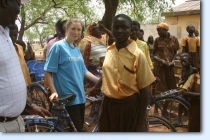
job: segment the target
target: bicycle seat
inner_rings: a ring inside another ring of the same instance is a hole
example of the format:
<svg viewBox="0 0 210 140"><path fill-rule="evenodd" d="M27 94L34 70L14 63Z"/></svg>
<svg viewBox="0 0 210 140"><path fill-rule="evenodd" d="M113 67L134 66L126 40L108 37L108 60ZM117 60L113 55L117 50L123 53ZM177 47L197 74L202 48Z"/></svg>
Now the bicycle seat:
<svg viewBox="0 0 210 140"><path fill-rule="evenodd" d="M57 99L56 101L60 103L66 104L67 103L71 101L76 98L76 94L72 93L69 94L64 96L62 96L58 98Z"/></svg>

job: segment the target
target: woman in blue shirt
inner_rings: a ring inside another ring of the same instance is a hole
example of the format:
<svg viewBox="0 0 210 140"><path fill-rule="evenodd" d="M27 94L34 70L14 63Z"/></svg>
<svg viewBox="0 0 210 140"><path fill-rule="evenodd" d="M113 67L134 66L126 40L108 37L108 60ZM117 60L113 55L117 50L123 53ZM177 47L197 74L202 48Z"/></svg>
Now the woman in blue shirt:
<svg viewBox="0 0 210 140"><path fill-rule="evenodd" d="M55 42L49 52L49 54L44 68L46 77L47 84L48 84L51 92L50 101L53 101L53 99L59 97L57 96L62 96L66 95L70 93L76 93L76 99L68 104L67 104L66 108L72 119L77 130L81 132L83 128L84 118L85 103L86 101L84 87L84 77L96 83L99 79L87 70L82 56L78 47L75 45L75 41L79 39L81 35L82 29L82 23L80 19L76 18L72 18L67 21L66 26L66 34L65 38L59 41Z"/></svg>

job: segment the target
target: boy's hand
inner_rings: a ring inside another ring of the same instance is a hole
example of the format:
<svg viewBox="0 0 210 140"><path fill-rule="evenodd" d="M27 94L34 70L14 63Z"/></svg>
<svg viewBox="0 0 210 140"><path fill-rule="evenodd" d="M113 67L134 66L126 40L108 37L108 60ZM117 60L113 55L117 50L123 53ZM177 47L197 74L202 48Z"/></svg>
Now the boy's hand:
<svg viewBox="0 0 210 140"><path fill-rule="evenodd" d="M28 110L27 108L27 112L32 115L38 115L43 117L44 118L52 116L52 114L47 110L43 108L36 105L37 104L32 104Z"/></svg>

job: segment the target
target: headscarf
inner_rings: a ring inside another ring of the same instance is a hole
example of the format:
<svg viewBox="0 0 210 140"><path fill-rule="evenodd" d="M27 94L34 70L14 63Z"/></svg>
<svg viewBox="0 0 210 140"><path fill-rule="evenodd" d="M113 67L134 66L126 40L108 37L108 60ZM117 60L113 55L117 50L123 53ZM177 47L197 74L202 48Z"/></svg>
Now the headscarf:
<svg viewBox="0 0 210 140"><path fill-rule="evenodd" d="M88 26L85 30L84 32L84 36L91 35L92 35L92 32L93 28L97 26L98 25L94 22Z"/></svg>
<svg viewBox="0 0 210 140"><path fill-rule="evenodd" d="M168 32L169 28L169 27L167 23L162 22L157 25L157 30L159 28L166 29Z"/></svg>
<svg viewBox="0 0 210 140"><path fill-rule="evenodd" d="M94 27L98 27L100 26L96 23L94 22L92 23L88 26L87 27L84 32L84 38L80 41L84 40L83 41L85 40L95 44L101 44L105 46L107 45L107 43L106 39L107 39L105 35L102 35L101 38L97 38L93 36L92 35L92 31Z"/></svg>

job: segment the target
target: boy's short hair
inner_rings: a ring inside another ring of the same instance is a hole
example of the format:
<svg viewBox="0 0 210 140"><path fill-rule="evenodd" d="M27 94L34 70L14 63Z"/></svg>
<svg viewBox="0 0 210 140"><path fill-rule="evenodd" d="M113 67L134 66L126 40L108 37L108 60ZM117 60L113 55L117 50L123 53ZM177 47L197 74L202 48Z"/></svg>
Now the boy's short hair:
<svg viewBox="0 0 210 140"><path fill-rule="evenodd" d="M140 29L140 32L143 33L144 36L144 30L142 29Z"/></svg>
<svg viewBox="0 0 210 140"><path fill-rule="evenodd" d="M119 14L115 16L113 20L112 25L112 27L114 22L117 18L121 17L127 19L125 20L129 20L127 21L131 24L129 25L132 26L132 21L130 17L128 15L124 14Z"/></svg>
<svg viewBox="0 0 210 140"><path fill-rule="evenodd" d="M188 31L189 27L192 26L195 28L195 26L191 24L186 27L186 31Z"/></svg>
<svg viewBox="0 0 210 140"><path fill-rule="evenodd" d="M137 21L132 21L132 25L134 25L138 26L139 30L140 30L140 23Z"/></svg>
<svg viewBox="0 0 210 140"><path fill-rule="evenodd" d="M180 56L180 58L184 57L188 57L189 62L193 61L192 60L191 56L187 53L182 53Z"/></svg>

